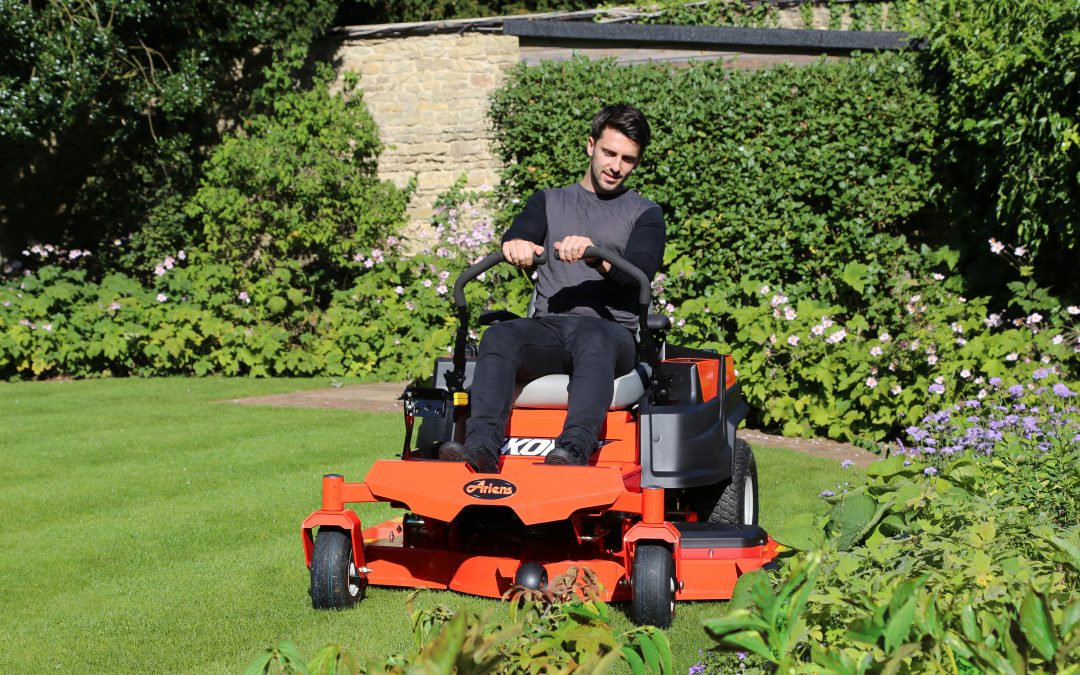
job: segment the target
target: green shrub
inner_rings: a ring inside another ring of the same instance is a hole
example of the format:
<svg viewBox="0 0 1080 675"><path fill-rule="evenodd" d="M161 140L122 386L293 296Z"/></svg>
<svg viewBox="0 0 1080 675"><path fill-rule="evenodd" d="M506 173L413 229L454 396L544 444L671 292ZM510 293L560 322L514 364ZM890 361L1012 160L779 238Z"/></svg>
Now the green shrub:
<svg viewBox="0 0 1080 675"><path fill-rule="evenodd" d="M349 283L359 251L393 233L402 224L409 193L376 178L377 160L382 149L376 126L363 104L356 77L347 78L343 91L328 92L334 73L329 65L321 63L311 88L297 89L290 76L293 66L285 60L268 72L269 83L260 95L270 100L271 112L246 119L235 134L218 146L206 163L200 187L187 208L188 215L202 223L206 251L217 260L230 264L247 283L262 279L287 261L294 264L309 290L323 301L331 289Z"/></svg>
<svg viewBox="0 0 1080 675"><path fill-rule="evenodd" d="M936 0L931 4L938 18L928 24L927 86L941 100L939 162L953 205L953 213L975 231L1015 241L1037 254L1039 279L1075 296L1080 291L1076 277L1071 271L1080 232L1080 100L1075 64L1080 60L1080 5L1049 0L1019 3L1008 0Z"/></svg>
<svg viewBox="0 0 1080 675"><path fill-rule="evenodd" d="M773 586L761 572L744 575L735 591L741 607L725 617L707 622L707 630L722 646L747 650L787 673L799 667L846 673L911 672L1071 672L1080 662L1080 532L1075 495L1080 488L1080 421L1074 392L1046 370L1025 385L1006 386L995 380L990 395L930 413L908 428L909 447L867 469L866 483L823 493L833 506L821 523L805 516L786 527L780 540L807 553L795 556Z"/></svg>

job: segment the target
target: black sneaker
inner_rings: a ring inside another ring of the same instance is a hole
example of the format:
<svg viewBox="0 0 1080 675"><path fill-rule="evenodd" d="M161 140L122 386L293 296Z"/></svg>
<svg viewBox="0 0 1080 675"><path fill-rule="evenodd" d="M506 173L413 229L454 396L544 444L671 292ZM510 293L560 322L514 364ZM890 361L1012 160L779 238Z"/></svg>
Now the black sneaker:
<svg viewBox="0 0 1080 675"><path fill-rule="evenodd" d="M439 459L443 461L466 462L476 471L480 473L498 473L498 459L496 455L482 448L467 448L456 442L446 442L441 445L439 451Z"/></svg>
<svg viewBox="0 0 1080 675"><path fill-rule="evenodd" d="M585 466L588 464L588 455L574 446L568 443L559 443L546 457L545 464L558 465Z"/></svg>

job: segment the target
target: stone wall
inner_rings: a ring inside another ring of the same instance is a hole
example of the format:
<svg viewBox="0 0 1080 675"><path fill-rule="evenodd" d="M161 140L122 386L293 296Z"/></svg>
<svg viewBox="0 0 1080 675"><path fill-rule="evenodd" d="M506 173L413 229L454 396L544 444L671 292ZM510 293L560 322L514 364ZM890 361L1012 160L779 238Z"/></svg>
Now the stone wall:
<svg viewBox="0 0 1080 675"><path fill-rule="evenodd" d="M487 116L490 94L503 83L506 71L519 62L518 41L515 37L474 33L349 40L341 43L334 58L340 71L360 72L364 101L379 126L382 141L387 147L380 160L380 176L404 187L413 177L418 183L408 212L414 227L430 220L433 201L464 174L469 188L496 184L500 165L490 148L491 131Z"/></svg>

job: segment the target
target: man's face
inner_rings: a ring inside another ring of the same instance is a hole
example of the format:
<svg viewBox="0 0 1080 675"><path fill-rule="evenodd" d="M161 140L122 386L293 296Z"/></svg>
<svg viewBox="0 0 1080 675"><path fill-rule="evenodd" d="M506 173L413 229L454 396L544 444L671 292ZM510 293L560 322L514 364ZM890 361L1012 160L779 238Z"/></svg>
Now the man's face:
<svg viewBox="0 0 1080 675"><path fill-rule="evenodd" d="M618 191L626 179L638 164L641 158L639 145L622 133L612 128L604 128L598 140L594 140L590 135L588 139L587 152L590 158L589 179L593 191L599 194L608 194Z"/></svg>

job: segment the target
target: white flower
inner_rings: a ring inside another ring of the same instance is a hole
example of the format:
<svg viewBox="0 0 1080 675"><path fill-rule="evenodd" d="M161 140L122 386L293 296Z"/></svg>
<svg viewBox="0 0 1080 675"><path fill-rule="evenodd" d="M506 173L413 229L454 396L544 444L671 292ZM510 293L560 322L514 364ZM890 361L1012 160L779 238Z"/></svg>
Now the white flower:
<svg viewBox="0 0 1080 675"><path fill-rule="evenodd" d="M827 339L827 341L832 344L837 344L843 340L846 336L846 331L842 328L831 335Z"/></svg>
<svg viewBox="0 0 1080 675"><path fill-rule="evenodd" d="M878 357L882 355L883 351L881 347L876 345L870 349L871 356Z"/></svg>
<svg viewBox="0 0 1080 675"><path fill-rule="evenodd" d="M1001 316L996 313L992 313L984 320L984 324L988 327L997 327L1001 325Z"/></svg>
<svg viewBox="0 0 1080 675"><path fill-rule="evenodd" d="M1033 324L1037 323L1043 319L1043 316L1037 312L1035 312L1028 316L1026 320L1028 324Z"/></svg>
<svg viewBox="0 0 1080 675"><path fill-rule="evenodd" d="M987 390L985 389L980 389L978 393L977 394L977 399L981 399L985 398L988 394Z"/></svg>
<svg viewBox="0 0 1080 675"><path fill-rule="evenodd" d="M884 342L882 343L888 342L891 338L890 334L886 332L882 332L878 337L879 341Z"/></svg>
<svg viewBox="0 0 1080 675"><path fill-rule="evenodd" d="M822 324L818 324L813 326L811 330L812 335L819 336L823 335L825 328Z"/></svg>
<svg viewBox="0 0 1080 675"><path fill-rule="evenodd" d="M787 296L781 294L777 294L772 297L770 302L771 306L776 307L784 304L788 302Z"/></svg>
<svg viewBox="0 0 1080 675"><path fill-rule="evenodd" d="M969 369L965 368L960 371L960 375L963 379L967 379L971 377L971 372Z"/></svg>
<svg viewBox="0 0 1080 675"><path fill-rule="evenodd" d="M166 268L161 264L155 265L154 274L157 276L163 276L166 272Z"/></svg>
<svg viewBox="0 0 1080 675"><path fill-rule="evenodd" d="M1052 338L1052 343L1056 345L1060 344L1064 341L1063 335L1059 334Z"/></svg>
<svg viewBox="0 0 1080 675"><path fill-rule="evenodd" d="M1076 315L1080 314L1080 307L1076 306L1070 306L1065 310L1071 315Z"/></svg>
<svg viewBox="0 0 1080 675"><path fill-rule="evenodd" d="M941 281L945 279L944 275L943 275L939 273L932 273L932 278L937 281Z"/></svg>
<svg viewBox="0 0 1080 675"><path fill-rule="evenodd" d="M1022 246L1014 248L1014 255L1018 257L1022 257L1027 253L1027 249Z"/></svg>
<svg viewBox="0 0 1080 675"><path fill-rule="evenodd" d="M789 321L797 319L797 314L794 309L790 307L786 307L784 313L784 318Z"/></svg>
<svg viewBox="0 0 1080 675"><path fill-rule="evenodd" d="M994 238L991 238L989 241L991 251L995 254L999 254L1005 249L1004 244L998 241Z"/></svg>
<svg viewBox="0 0 1080 675"><path fill-rule="evenodd" d="M767 294L770 292L770 288L768 285L764 285L759 289L759 293L763 295Z"/></svg>
<svg viewBox="0 0 1080 675"><path fill-rule="evenodd" d="M938 362L938 357L934 354L930 354L927 358L927 363L930 365L934 365Z"/></svg>
<svg viewBox="0 0 1080 675"><path fill-rule="evenodd" d="M795 335L790 335L787 339L787 343L792 346L796 346L799 342L800 338Z"/></svg>
<svg viewBox="0 0 1080 675"><path fill-rule="evenodd" d="M954 332L958 333L963 333L964 327L958 322L954 322L951 324L951 328Z"/></svg>
<svg viewBox="0 0 1080 675"><path fill-rule="evenodd" d="M872 376L866 379L865 383L867 387L871 388L875 388L878 383L877 379Z"/></svg>
<svg viewBox="0 0 1080 675"><path fill-rule="evenodd" d="M163 293L158 293L156 297L156 300L160 303L164 302L168 300L168 296Z"/></svg>
<svg viewBox="0 0 1080 675"><path fill-rule="evenodd" d="M963 346L967 344L967 340L966 339L962 337L957 337L955 343L959 346Z"/></svg>
<svg viewBox="0 0 1080 675"><path fill-rule="evenodd" d="M777 340L777 335L773 334L769 336L768 340L770 344L776 344Z"/></svg>
<svg viewBox="0 0 1080 675"><path fill-rule="evenodd" d="M1006 355L1005 358L1006 361L1015 362L1018 358L1018 354L1014 352L1013 352Z"/></svg>
<svg viewBox="0 0 1080 675"><path fill-rule="evenodd" d="M890 389L890 393L895 396L899 394L903 391L902 387L898 384L896 384Z"/></svg>
<svg viewBox="0 0 1080 675"><path fill-rule="evenodd" d="M181 260L182 261L186 260L186 254L185 250L182 249L177 252L177 259Z"/></svg>

